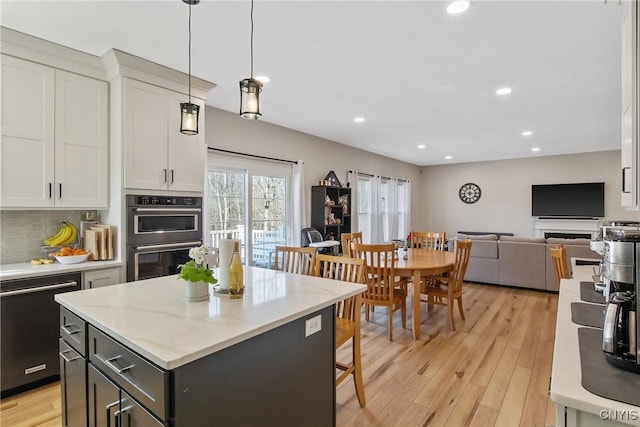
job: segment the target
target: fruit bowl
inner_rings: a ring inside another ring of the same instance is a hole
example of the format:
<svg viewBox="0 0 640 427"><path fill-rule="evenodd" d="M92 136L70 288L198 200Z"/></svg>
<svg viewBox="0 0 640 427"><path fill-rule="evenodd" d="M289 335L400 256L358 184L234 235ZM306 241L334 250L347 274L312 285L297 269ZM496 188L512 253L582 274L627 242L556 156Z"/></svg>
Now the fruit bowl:
<svg viewBox="0 0 640 427"><path fill-rule="evenodd" d="M87 260L89 255L88 253L86 254L79 255L63 256L55 256L56 259L59 263L64 264L74 264L83 262Z"/></svg>

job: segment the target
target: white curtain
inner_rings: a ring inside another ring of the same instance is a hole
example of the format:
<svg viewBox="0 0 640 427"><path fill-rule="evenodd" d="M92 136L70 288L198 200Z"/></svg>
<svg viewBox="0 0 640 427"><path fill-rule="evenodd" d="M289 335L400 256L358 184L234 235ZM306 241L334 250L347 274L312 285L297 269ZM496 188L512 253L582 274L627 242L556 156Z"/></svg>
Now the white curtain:
<svg viewBox="0 0 640 427"><path fill-rule="evenodd" d="M401 184L404 188L402 200L399 200L400 213L399 215L403 217L399 219L399 237L397 238L404 240L408 234L411 230L411 207L412 189L410 181L406 181Z"/></svg>
<svg viewBox="0 0 640 427"><path fill-rule="evenodd" d="M355 232L360 231L358 217L359 208L358 203L359 198L358 192L358 188L357 171L348 171L347 176L347 181L351 189L351 200L349 201L350 205L351 219L351 232Z"/></svg>
<svg viewBox="0 0 640 427"><path fill-rule="evenodd" d="M387 194L387 211L385 229L388 230L384 240L388 242L393 240L400 239L398 227L399 212L398 199L398 178L390 178L387 182L388 187Z"/></svg>
<svg viewBox="0 0 640 427"><path fill-rule="evenodd" d="M301 230L308 225L303 223L303 222L306 217L306 209L304 183L304 163L302 160L298 160L296 164L293 165L292 188L292 208L290 211L292 215L292 230L288 235L291 239L290 246L301 246Z"/></svg>

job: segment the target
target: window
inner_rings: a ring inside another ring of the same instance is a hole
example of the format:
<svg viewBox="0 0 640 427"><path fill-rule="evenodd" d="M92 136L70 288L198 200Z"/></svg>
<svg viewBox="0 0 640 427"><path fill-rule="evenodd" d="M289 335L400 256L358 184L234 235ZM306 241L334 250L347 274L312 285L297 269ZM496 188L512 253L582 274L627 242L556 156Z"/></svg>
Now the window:
<svg viewBox="0 0 640 427"><path fill-rule="evenodd" d="M363 232L363 241L370 243L388 242L398 239L403 240L410 230L410 182L393 178L379 177L360 173L356 173L357 187L358 214L356 228Z"/></svg>
<svg viewBox="0 0 640 427"><path fill-rule="evenodd" d="M207 177L206 212L205 216L207 220L205 238L206 243L213 247L219 247L220 239L232 238L241 240L242 256L244 264L269 268L273 267L273 259L276 245L286 245L291 239L291 183L292 169L290 165L274 165L270 162L261 162L217 156L210 156Z"/></svg>

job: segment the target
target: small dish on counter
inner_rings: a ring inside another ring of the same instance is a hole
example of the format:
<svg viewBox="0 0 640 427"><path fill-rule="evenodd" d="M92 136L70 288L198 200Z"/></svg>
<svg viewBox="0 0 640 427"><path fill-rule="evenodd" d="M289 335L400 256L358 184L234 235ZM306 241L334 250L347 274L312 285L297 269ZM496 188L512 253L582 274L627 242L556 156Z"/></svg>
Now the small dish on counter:
<svg viewBox="0 0 640 427"><path fill-rule="evenodd" d="M62 256L55 256L56 259L59 263L64 264L72 264L81 263L87 260L89 255L88 253L80 255Z"/></svg>

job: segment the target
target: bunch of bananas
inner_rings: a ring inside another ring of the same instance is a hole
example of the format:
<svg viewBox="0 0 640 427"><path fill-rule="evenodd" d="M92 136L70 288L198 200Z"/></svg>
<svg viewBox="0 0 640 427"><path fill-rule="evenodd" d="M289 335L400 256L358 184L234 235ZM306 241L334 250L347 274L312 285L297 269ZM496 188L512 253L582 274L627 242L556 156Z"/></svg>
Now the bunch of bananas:
<svg viewBox="0 0 640 427"><path fill-rule="evenodd" d="M78 235L78 231L76 227L71 223L63 221L58 231L55 235L44 240L44 244L48 246L60 246L69 244L75 241Z"/></svg>

